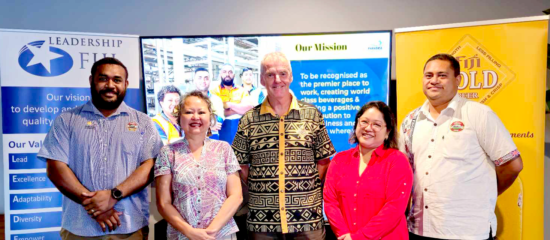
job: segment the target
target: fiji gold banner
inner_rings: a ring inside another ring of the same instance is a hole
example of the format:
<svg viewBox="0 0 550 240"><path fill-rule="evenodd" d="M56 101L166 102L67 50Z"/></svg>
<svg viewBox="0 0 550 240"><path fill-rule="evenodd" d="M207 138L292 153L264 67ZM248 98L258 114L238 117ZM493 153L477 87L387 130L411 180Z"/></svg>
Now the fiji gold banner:
<svg viewBox="0 0 550 240"><path fill-rule="evenodd" d="M403 29L396 29L397 111L399 124L410 111L422 105L426 99L422 91L423 68L426 60L438 53L449 53L456 57L461 65L462 82L459 87L459 94L463 97L486 104L499 116L511 134L522 156L524 167L519 177L511 187L498 198L496 212L498 220L497 236L499 240L536 239L543 239L544 165L544 148L546 61L548 34L548 16L523 18Z"/></svg>

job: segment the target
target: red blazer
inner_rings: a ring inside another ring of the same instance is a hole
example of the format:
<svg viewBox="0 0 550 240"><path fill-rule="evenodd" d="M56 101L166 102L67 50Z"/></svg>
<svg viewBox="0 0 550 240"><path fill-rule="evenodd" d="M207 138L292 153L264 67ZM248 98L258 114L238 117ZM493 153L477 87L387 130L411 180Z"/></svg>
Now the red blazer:
<svg viewBox="0 0 550 240"><path fill-rule="evenodd" d="M367 167L360 177L359 172L359 163L360 159L359 146L337 154L332 160L329 167L324 188L324 201L325 211L332 229L337 237L350 233L353 240L366 239L408 239L407 223L405 213L412 187L413 175L409 162L405 155L396 149L384 149L383 145L374 150Z"/></svg>

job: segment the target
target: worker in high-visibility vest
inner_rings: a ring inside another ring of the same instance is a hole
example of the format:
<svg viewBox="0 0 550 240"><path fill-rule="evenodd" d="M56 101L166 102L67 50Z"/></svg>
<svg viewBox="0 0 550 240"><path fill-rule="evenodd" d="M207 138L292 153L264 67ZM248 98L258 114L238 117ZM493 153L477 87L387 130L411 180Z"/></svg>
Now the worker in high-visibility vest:
<svg viewBox="0 0 550 240"><path fill-rule="evenodd" d="M162 111L156 115L153 119L154 124L158 131L162 141L165 145L173 142L181 138L182 136L180 127L178 123L177 114L175 111L176 106L180 103L181 94L178 88L172 85L165 85L158 93L157 98L160 105Z"/></svg>
<svg viewBox="0 0 550 240"><path fill-rule="evenodd" d="M218 96L223 101L224 113L225 118L220 130L220 138L218 138L231 144L238 128L239 121L243 114L258 104L244 101L241 101L249 96L248 91L236 86L234 81L235 75L234 69L232 65L226 63L220 68L219 74L221 82L220 85L213 89L212 94Z"/></svg>

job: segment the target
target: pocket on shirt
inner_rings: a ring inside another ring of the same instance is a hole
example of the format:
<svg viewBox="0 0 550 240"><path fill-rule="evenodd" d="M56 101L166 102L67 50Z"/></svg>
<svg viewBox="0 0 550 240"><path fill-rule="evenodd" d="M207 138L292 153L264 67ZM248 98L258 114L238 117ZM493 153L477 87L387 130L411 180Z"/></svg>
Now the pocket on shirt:
<svg viewBox="0 0 550 240"><path fill-rule="evenodd" d="M477 141L477 139L474 132L470 130L465 129L459 132L454 132L450 131L449 133L444 136L444 140L443 155L446 159L453 160L465 160L470 153L472 141L474 140Z"/></svg>
<svg viewBox="0 0 550 240"><path fill-rule="evenodd" d="M121 135L121 140L122 150L125 155L131 156L135 156L135 157L139 156L141 148L143 141L143 137L144 136L139 133L125 133Z"/></svg>

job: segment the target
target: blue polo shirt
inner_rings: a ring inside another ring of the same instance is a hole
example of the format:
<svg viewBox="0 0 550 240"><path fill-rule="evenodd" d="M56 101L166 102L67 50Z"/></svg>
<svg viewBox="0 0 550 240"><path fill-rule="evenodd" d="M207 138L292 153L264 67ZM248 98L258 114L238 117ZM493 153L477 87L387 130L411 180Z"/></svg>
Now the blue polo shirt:
<svg viewBox="0 0 550 240"><path fill-rule="evenodd" d="M48 133L38 154L38 158L44 160L48 159L60 161L66 163L87 190L94 191L112 189L128 178L140 165L143 161L156 157L162 146L162 142L151 120L147 115L129 107L123 101L116 112L107 118L103 116L90 100L85 104L66 112L61 113L55 120L53 125ZM123 213L120 217L122 225L109 234L125 234L135 232L148 224L149 214L148 187L117 202L114 209ZM105 234L98 223L88 215L83 206L64 196L62 207L62 227L75 235L84 236L100 236Z"/></svg>

